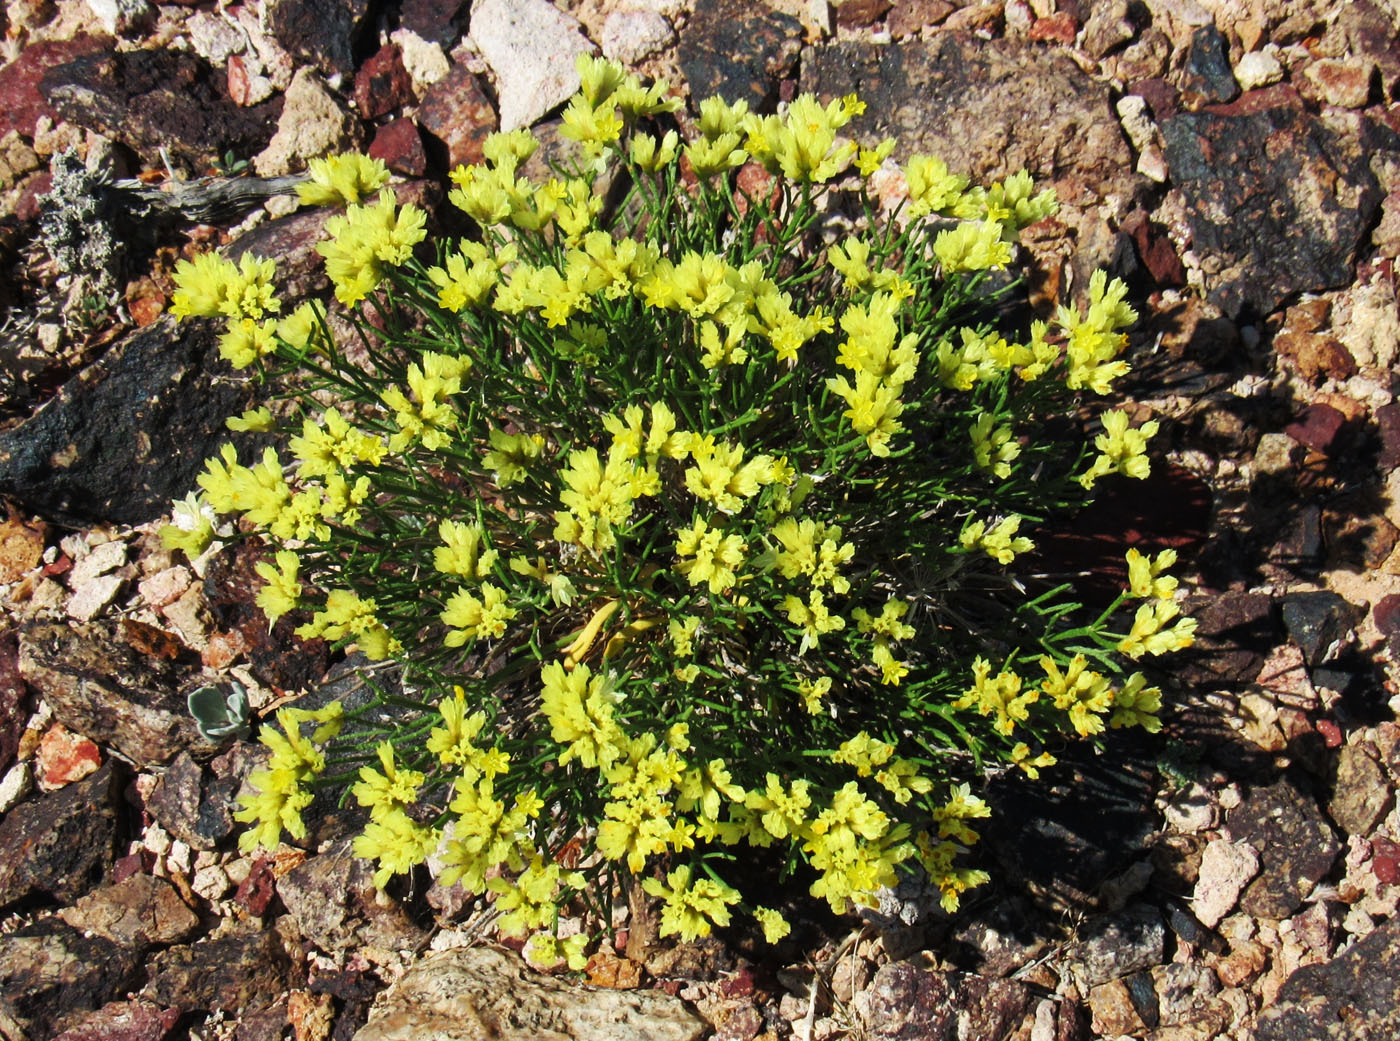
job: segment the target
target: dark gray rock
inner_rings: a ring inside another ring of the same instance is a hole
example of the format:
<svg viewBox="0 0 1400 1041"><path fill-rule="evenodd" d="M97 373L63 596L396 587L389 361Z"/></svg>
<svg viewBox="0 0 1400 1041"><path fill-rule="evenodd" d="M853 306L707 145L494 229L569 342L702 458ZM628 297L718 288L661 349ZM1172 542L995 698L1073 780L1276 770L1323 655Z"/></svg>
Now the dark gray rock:
<svg viewBox="0 0 1400 1041"><path fill-rule="evenodd" d="M55 917L46 917L0 937L0 1013L9 1013L23 1032L15 1037L46 1038L65 1027L65 1020L81 1020L82 1014L99 1008L122 995L139 982L141 952L97 936L88 937Z"/></svg>
<svg viewBox="0 0 1400 1041"><path fill-rule="evenodd" d="M399 12L399 22L401 27L409 29L424 39L438 44L448 51L461 35L466 19L466 0L403 0Z"/></svg>
<svg viewBox="0 0 1400 1041"><path fill-rule="evenodd" d="M196 849L210 850L234 832L236 826L232 816L237 794L254 761L254 754L247 743L239 742L204 768L186 752L182 752L158 779L144 807L167 832Z"/></svg>
<svg viewBox="0 0 1400 1041"><path fill-rule="evenodd" d="M883 964L868 989L855 998L856 1010L865 1027L865 1036L875 1041L954 1041L958 1038L1003 1038L1015 1033L1036 997L1027 985L1009 980L988 980L980 977L924 970L904 961Z"/></svg>
<svg viewBox="0 0 1400 1041"><path fill-rule="evenodd" d="M960 914L947 957L957 966L989 978L1006 978L1039 955L1047 943L1041 916L1020 897L1013 896L1007 899L980 904L975 909Z"/></svg>
<svg viewBox="0 0 1400 1041"><path fill-rule="evenodd" d="M1308 665L1314 667L1334 658L1347 636L1360 619L1361 612L1338 594L1328 591L1291 593L1284 598L1282 608L1282 619L1289 638L1301 650Z"/></svg>
<svg viewBox="0 0 1400 1041"><path fill-rule="evenodd" d="M700 4L688 24L680 31L677 52L678 62L696 102L716 94L729 103L746 100L751 111L771 111L778 98L778 81L792 72L801 49L803 32L801 23L793 16L741 0L719 0Z"/></svg>
<svg viewBox="0 0 1400 1041"><path fill-rule="evenodd" d="M1256 318L1272 312L1293 293L1337 287L1352 281L1352 261L1376 216L1383 196L1369 165L1371 151L1394 148L1393 137L1363 123L1361 131L1337 130L1307 113L1293 88L1280 86L1247 93L1231 104L1178 113L1160 123L1172 182L1183 194L1195 252L1201 257L1209 299L1232 318Z"/></svg>
<svg viewBox="0 0 1400 1041"><path fill-rule="evenodd" d="M359 34L363 31L370 0L268 0L263 9L271 35L288 52L315 65L327 76L347 77L354 72L354 50Z"/></svg>
<svg viewBox="0 0 1400 1041"><path fill-rule="evenodd" d="M73 627L62 623L35 623L20 631L20 669L27 682L47 700L60 723L100 744L115 749L141 768L168 763L186 749L212 749L200 735L183 697L176 691L185 668L175 662L140 655L117 636L111 625L98 622Z"/></svg>
<svg viewBox="0 0 1400 1041"><path fill-rule="evenodd" d="M28 693L18 669L18 635L12 630L0 632L0 775L7 771L16 758L21 733L24 727L26 716L24 709Z"/></svg>
<svg viewBox="0 0 1400 1041"><path fill-rule="evenodd" d="M1364 1038L1392 1038L1400 1036L1400 918L1391 919L1333 961L1296 970L1283 984L1273 1005L1261 1012L1255 1035L1257 1041L1353 1041Z"/></svg>
<svg viewBox="0 0 1400 1041"><path fill-rule="evenodd" d="M351 856L349 841L342 841L329 852L311 858L282 876L277 883L277 891L301 934L323 950L335 951L368 945L392 950L413 947L426 939L427 933L409 918L397 903L380 904L372 879L373 870L369 862Z"/></svg>
<svg viewBox="0 0 1400 1041"><path fill-rule="evenodd" d="M1200 102L1215 103L1232 101L1240 94L1240 88L1234 77L1228 58L1228 44L1224 36L1213 23L1197 29L1193 35L1181 76L1182 92Z"/></svg>
<svg viewBox="0 0 1400 1041"><path fill-rule="evenodd" d="M1241 910L1253 916L1281 920L1292 914L1311 890L1329 872L1342 848L1313 797L1299 790L1295 780L1287 776L1269 786L1251 790L1242 803L1230 812L1225 825L1230 839L1248 841L1260 855L1261 870L1243 892L1239 905Z"/></svg>
<svg viewBox="0 0 1400 1041"><path fill-rule="evenodd" d="M219 446L230 439L223 421L250 406L253 398L252 380L237 376L218 356L215 323L207 320L188 321L178 326L166 318L119 341L100 360L66 383L60 392L24 423L0 435L0 491L18 500L34 514L79 528L103 523L140 524L167 514L172 500L191 492L207 458L217 455Z"/></svg>
<svg viewBox="0 0 1400 1041"><path fill-rule="evenodd" d="M173 159L201 170L230 150L245 157L263 151L274 134L282 103L280 95L248 108L236 106L227 93L226 80L203 57L170 49L95 53L45 71L39 87L49 105L68 121L99 132L132 148L149 164L160 166L163 147Z"/></svg>
<svg viewBox="0 0 1400 1041"><path fill-rule="evenodd" d="M1100 919L1082 931L1083 937L1073 948L1073 963L1084 990L1109 981L1122 978L1162 963L1165 949L1166 927L1158 911L1144 903L1127 908L1123 913Z"/></svg>
<svg viewBox="0 0 1400 1041"><path fill-rule="evenodd" d="M1257 676L1267 653L1274 648L1277 637L1277 625L1274 620L1272 597L1261 593L1227 593L1187 600L1182 606L1183 613L1197 619L1196 643L1177 659L1178 675L1187 682L1249 682Z"/></svg>
<svg viewBox="0 0 1400 1041"><path fill-rule="evenodd" d="M278 933L255 921L237 923L217 935L189 945L170 948L156 955L149 966L150 980L140 995L160 1004L185 1010L244 1010L268 1005L287 988L288 958Z"/></svg>
<svg viewBox="0 0 1400 1041"><path fill-rule="evenodd" d="M0 823L0 907L43 894L63 903L74 901L103 880L111 868L121 829L118 810L124 777L117 764L110 759L88 778L13 808Z"/></svg>

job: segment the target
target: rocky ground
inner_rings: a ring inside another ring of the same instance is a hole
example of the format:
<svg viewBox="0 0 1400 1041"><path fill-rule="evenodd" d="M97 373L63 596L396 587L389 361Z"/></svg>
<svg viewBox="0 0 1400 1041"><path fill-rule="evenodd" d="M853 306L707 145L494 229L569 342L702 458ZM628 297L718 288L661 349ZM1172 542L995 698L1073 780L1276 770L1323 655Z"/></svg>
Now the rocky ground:
<svg viewBox="0 0 1400 1041"><path fill-rule="evenodd" d="M1394 260L1400 243L1400 7L1391 0L580 0L253 0L154 7L145 0L10 0L0 56L0 485L10 507L0 531L0 581L8 595L0 649L0 1037L7 1039L642 1038L881 1038L1021 1041L1376 1038L1400 1035L1400 738L1395 663L1400 644L1400 405L1392 400L1398 339ZM1095 533L1179 547L1192 568L1200 644L1178 660L1166 732L1072 755L1038 784L991 778L998 823L978 855L995 879L950 919L899 893L866 920L805 920L776 952L740 936L593 958L588 987L523 970L478 912L438 888L378 897L332 814L305 847L239 855L229 808L251 761L245 741L212 754L185 713L182 693L202 679L240 677L259 708L347 669L256 613L248 554L227 549L186 564L152 534L254 391L220 364L209 334L162 320L175 257L218 244L283 258L298 292L315 290L311 251L324 215L297 215L284 195L236 193L215 208L179 208L174 180L207 174L294 175L324 151L366 146L432 207L449 164L473 160L491 129L550 124L571 83L572 55L595 50L703 96L716 92L769 108L801 91L866 98L864 131L885 130L983 181L1026 167L1058 190L1064 209L1028 234L1036 301L1073 295L1099 265L1130 281L1144 318L1134 335L1132 397L1164 424L1154 478L1043 540L1084 562L1086 589L1098 580Z"/></svg>

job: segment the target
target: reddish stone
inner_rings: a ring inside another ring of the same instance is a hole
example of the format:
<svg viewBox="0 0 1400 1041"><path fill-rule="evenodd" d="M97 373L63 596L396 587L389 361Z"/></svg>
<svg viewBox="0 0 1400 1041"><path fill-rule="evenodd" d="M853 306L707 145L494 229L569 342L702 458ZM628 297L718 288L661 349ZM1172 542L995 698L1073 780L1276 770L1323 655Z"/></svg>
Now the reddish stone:
<svg viewBox="0 0 1400 1041"><path fill-rule="evenodd" d="M134 853L119 858L114 862L112 884L118 884L135 875L152 873L157 859L156 854L149 850L142 849Z"/></svg>
<svg viewBox="0 0 1400 1041"><path fill-rule="evenodd" d="M259 857L244 880L239 885L235 893L235 901L255 917L261 917L276 894L276 884L275 877L270 861L265 857Z"/></svg>
<svg viewBox="0 0 1400 1041"><path fill-rule="evenodd" d="M115 44L111 37L80 35L65 41L45 41L27 46L16 60L0 68L0 137L14 129L24 136L33 138L36 119L46 114L57 123L61 118L48 104L39 89L39 83L48 69L65 64L80 57L110 49Z"/></svg>
<svg viewBox="0 0 1400 1041"><path fill-rule="evenodd" d="M1344 445L1343 434L1347 426L1347 417L1340 411L1328 404L1316 403L1308 407L1301 418L1284 428L1284 433L1299 442L1319 452L1331 456Z"/></svg>
<svg viewBox="0 0 1400 1041"><path fill-rule="evenodd" d="M125 293L127 309L134 323L139 327L144 327L155 323L164 314L167 298L151 277L143 277L129 284Z"/></svg>
<svg viewBox="0 0 1400 1041"><path fill-rule="evenodd" d="M1141 97L1146 101L1154 119L1160 121L1175 115L1178 109L1178 91L1161 76L1148 79L1136 81L1130 85L1127 92Z"/></svg>
<svg viewBox="0 0 1400 1041"><path fill-rule="evenodd" d="M888 13L887 26L894 38L899 39L917 35L926 26L935 25L945 20L957 9L955 5L944 0L902 0Z"/></svg>
<svg viewBox="0 0 1400 1041"><path fill-rule="evenodd" d="M395 42L384 46L361 66L355 77L355 98L361 117L367 120L375 120L415 101L411 78L403 65L401 48Z"/></svg>
<svg viewBox="0 0 1400 1041"><path fill-rule="evenodd" d="M1400 880L1400 845L1383 837L1371 838L1373 855L1372 862L1372 872L1379 881L1385 884L1394 884Z"/></svg>
<svg viewBox="0 0 1400 1041"><path fill-rule="evenodd" d="M1384 475L1400 466L1400 402L1392 402L1374 410L1373 416L1380 439L1380 450L1377 461L1377 467Z"/></svg>
<svg viewBox="0 0 1400 1041"><path fill-rule="evenodd" d="M838 25L844 28L860 28L870 26L885 15L894 6L892 0L845 0L836 8L836 20Z"/></svg>
<svg viewBox="0 0 1400 1041"><path fill-rule="evenodd" d="M485 140L497 127L497 116L476 77L465 68L457 66L428 90L419 107L417 115L420 126L445 147L448 168L481 162L484 157L482 147Z"/></svg>
<svg viewBox="0 0 1400 1041"><path fill-rule="evenodd" d="M1173 244L1163 228L1152 223L1145 212L1139 209L1130 214L1122 223L1122 230L1132 238L1141 262L1158 285L1178 287L1185 285L1186 275L1184 267Z"/></svg>
<svg viewBox="0 0 1400 1041"><path fill-rule="evenodd" d="M1069 45L1074 44L1079 28L1078 23L1072 14L1061 11L1047 17L1037 19L1032 25L1029 32L1029 39L1034 42L1053 42Z"/></svg>
<svg viewBox="0 0 1400 1041"><path fill-rule="evenodd" d="M17 219L25 223L36 221L39 216L42 199L52 190L52 173L45 169L25 181L20 195L14 206L14 212Z"/></svg>
<svg viewBox="0 0 1400 1041"><path fill-rule="evenodd" d="M1356 363L1344 345L1334 337L1311 332L1284 331L1275 337L1274 346L1277 353L1289 359L1302 377L1313 384L1318 384L1328 379L1345 380L1356 374L1358 370Z"/></svg>
<svg viewBox="0 0 1400 1041"><path fill-rule="evenodd" d="M77 1022L53 1037L52 1041L162 1041L176 1025L182 1013L179 1008L166 1008L142 999L114 1001L95 1011L82 1015Z"/></svg>
<svg viewBox="0 0 1400 1041"><path fill-rule="evenodd" d="M228 93L232 101L240 107L245 107L250 103L251 91L250 76L248 72L244 58L238 54L229 56L226 69Z"/></svg>
<svg viewBox="0 0 1400 1041"><path fill-rule="evenodd" d="M1316 729L1323 736L1324 742L1328 748L1338 748L1344 743L1344 736L1336 722L1330 719L1321 719L1316 724Z"/></svg>
<svg viewBox="0 0 1400 1041"><path fill-rule="evenodd" d="M414 121L410 118L396 119L377 129L368 151L369 156L382 160L391 171L414 177L422 177L427 171L427 159L421 135Z"/></svg>
<svg viewBox="0 0 1400 1041"><path fill-rule="evenodd" d="M84 778L96 771L101 763L101 754L96 744L87 738L69 730L61 724L54 724L42 737L38 751L37 762L40 784L47 789L57 789Z"/></svg>

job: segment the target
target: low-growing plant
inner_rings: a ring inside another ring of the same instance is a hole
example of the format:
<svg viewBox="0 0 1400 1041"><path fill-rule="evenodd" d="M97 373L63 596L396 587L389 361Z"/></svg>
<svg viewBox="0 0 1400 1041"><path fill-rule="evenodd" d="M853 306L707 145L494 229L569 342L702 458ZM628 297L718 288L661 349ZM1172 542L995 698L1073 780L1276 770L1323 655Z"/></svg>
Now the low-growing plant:
<svg viewBox="0 0 1400 1041"><path fill-rule="evenodd" d="M1101 613L1083 611L1069 586L1020 572L1037 526L1087 501L1105 474L1146 477L1152 422L1132 428L1124 411L1105 410L1089 445L1064 420L1127 371L1124 329L1136 319L1122 285L1095 274L1085 311L1067 307L1018 331L993 326L993 278L1012 263L1019 231L1057 208L1023 173L982 189L924 155L906 162L907 202L883 211L869 190L895 142L860 145L837 136L863 105L799 97L778 117L708 98L689 141L665 126L680 102L603 61L586 59L562 129L580 148L545 181L521 175L538 142L525 130L489 137L483 163L453 170L450 200L480 227L477 238L429 240L424 212L396 202L381 164L352 154L313 163L303 201L340 207L319 247L337 304L281 307L273 260L202 255L178 267L174 314L224 318L223 356L275 381L296 408L289 428L260 407L228 425L291 435L249 464L226 445L165 534L192 554L214 537L215 514L272 543L257 601L271 621L296 611L301 635L402 662L404 689L390 733L366 710L282 708L260 735L271 756L242 802L243 849L301 837L313 788L331 786L369 810L353 851L375 862L378 886L432 858L440 881L493 899L505 933L528 936L535 961L580 963L591 932L558 938L560 907L589 907L592 936L609 924L609 894L630 881L661 901L661 934L693 939L745 913L775 942L789 930L780 913L737 887L736 851L756 846L840 914L912 871L925 873L949 909L987 876L964 861L987 809L969 784L994 763L1037 776L1064 735L1157 724L1160 695L1130 663L1190 644L1194 625L1173 604L1172 554L1128 554L1130 588ZM841 232L824 216L841 207L854 216Z"/></svg>

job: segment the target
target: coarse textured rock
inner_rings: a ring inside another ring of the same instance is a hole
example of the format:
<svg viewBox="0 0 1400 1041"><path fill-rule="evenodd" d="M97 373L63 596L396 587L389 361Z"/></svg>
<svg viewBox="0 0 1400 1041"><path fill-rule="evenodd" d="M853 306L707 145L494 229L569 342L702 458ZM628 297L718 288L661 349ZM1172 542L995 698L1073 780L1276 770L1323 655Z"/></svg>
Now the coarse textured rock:
<svg viewBox="0 0 1400 1041"><path fill-rule="evenodd" d="M18 634L13 630L8 629L0 633L0 774L8 770L15 760L26 715L25 709L28 693L19 670Z"/></svg>
<svg viewBox="0 0 1400 1041"><path fill-rule="evenodd" d="M390 40L400 48L402 63L410 78L414 93L421 98L431 86L446 76L452 66L439 43L424 39L409 29L399 28L390 35Z"/></svg>
<svg viewBox="0 0 1400 1041"><path fill-rule="evenodd" d="M1354 426L1346 414L1328 402L1316 401L1307 407L1299 418L1284 428L1284 434L1324 455L1336 458L1351 447Z"/></svg>
<svg viewBox="0 0 1400 1041"><path fill-rule="evenodd" d="M163 1041L180 1018L180 1009L164 1008L151 1002L140 1000L112 1001L94 1011L74 1017L65 1017L63 1031L49 1041Z"/></svg>
<svg viewBox="0 0 1400 1041"><path fill-rule="evenodd" d="M495 75L501 128L504 132L531 125L578 91L580 80L575 65L576 56L593 51L577 20L545 0L475 0L471 10L470 35Z"/></svg>
<svg viewBox="0 0 1400 1041"><path fill-rule="evenodd" d="M1147 904L1135 904L1119 914L1102 917L1081 931L1081 940L1074 946L1071 967L1085 988L1120 978L1161 963L1165 944L1166 928L1159 911Z"/></svg>
<svg viewBox="0 0 1400 1041"><path fill-rule="evenodd" d="M1180 85L1183 92L1195 104L1233 101L1240 93L1239 85L1235 80L1228 61L1228 45L1224 35L1211 23L1194 31L1181 74Z"/></svg>
<svg viewBox="0 0 1400 1041"><path fill-rule="evenodd" d="M151 946L177 943L189 938L199 926L199 920L168 881L144 874L135 874L118 883L93 890L59 912L60 917L71 926L87 934L96 934L120 945L144 950Z"/></svg>
<svg viewBox="0 0 1400 1041"><path fill-rule="evenodd" d="M994 814L983 830L983 841L998 862L994 872L1005 884L1023 888L1036 903L1052 911L1093 908L1106 881L1120 875L1146 843L1156 827L1155 813L1151 812L1153 767L1144 762L1143 752L1135 748L1136 736L1120 730L1113 735L1114 754L1099 758L1066 750L1054 775L1047 773L1034 782L1008 774L991 782L986 797ZM1024 854L1031 847L1039 852L1034 858Z"/></svg>
<svg viewBox="0 0 1400 1041"><path fill-rule="evenodd" d="M1360 611L1339 595L1330 591L1289 593L1284 599L1282 607L1282 621L1290 639L1302 652L1306 663L1313 668L1336 656L1343 643L1360 618Z"/></svg>
<svg viewBox="0 0 1400 1041"><path fill-rule="evenodd" d="M777 98L777 83L792 70L801 48L802 24L790 15L740 0L719 0L701 5L678 36L677 59L695 102L716 94L731 104L743 99L752 111L770 111Z"/></svg>
<svg viewBox="0 0 1400 1041"><path fill-rule="evenodd" d="M263 177L280 176L303 168L308 159L345 150L359 143L359 123L344 107L337 96L314 70L304 67L297 71L288 89L275 133L253 161L254 170Z"/></svg>
<svg viewBox="0 0 1400 1041"><path fill-rule="evenodd" d="M177 325L169 318L131 334L114 344L102 358L73 378L29 420L0 434L0 490L21 502L35 514L78 527L98 522L140 524L168 513L171 501L190 492L203 465L229 437L223 420L250 407L252 381L234 378L228 364L219 359L214 324L197 320Z"/></svg>
<svg viewBox="0 0 1400 1041"><path fill-rule="evenodd" d="M468 5L467 0L403 0L399 14L400 26L411 31L421 38L435 43L444 48L450 48L461 35Z"/></svg>
<svg viewBox="0 0 1400 1041"><path fill-rule="evenodd" d="M185 749L208 748L176 687L187 673L190 665L140 655L115 634L109 622L78 625L35 623L24 628L20 635L20 670L25 679L52 706L55 717L71 729L116 750L141 767L168 763Z"/></svg>
<svg viewBox="0 0 1400 1041"><path fill-rule="evenodd" d="M1182 613L1197 619L1196 643L1177 659L1178 673L1186 682L1248 682L1256 677L1266 654L1277 642L1277 626L1274 620L1272 598L1262 593L1231 593L1207 597L1189 598L1182 605Z"/></svg>
<svg viewBox="0 0 1400 1041"><path fill-rule="evenodd" d="M400 118L391 121L376 131L368 150L368 155L382 160L391 171L413 177L421 177L427 172L427 158L420 132L413 118Z"/></svg>
<svg viewBox="0 0 1400 1041"><path fill-rule="evenodd" d="M843 28L856 29L869 27L886 15L893 6L892 0L841 0L836 6L835 16L837 25Z"/></svg>
<svg viewBox="0 0 1400 1041"><path fill-rule="evenodd" d="M1375 69L1374 62L1364 59L1349 58L1343 59L1329 59L1323 58L1304 67L1303 76L1309 94L1325 104L1346 108L1364 108L1369 101Z"/></svg>
<svg viewBox="0 0 1400 1041"><path fill-rule="evenodd" d="M891 1041L916 1038L931 1041L952 1041L956 1038L1003 1038L1016 1029L1033 1003L1032 991L1024 984L1008 980L988 980L980 977L924 970L907 962L890 962L880 967L869 987L855 998L855 1012L871 1041Z"/></svg>
<svg viewBox="0 0 1400 1041"><path fill-rule="evenodd" d="M1156 997L1158 1024L1164 1027L1187 1025L1198 1022L1205 1010L1213 1004L1210 999L1221 991L1221 985L1215 973L1204 965L1175 963L1153 967L1150 972Z"/></svg>
<svg viewBox="0 0 1400 1041"><path fill-rule="evenodd" d="M215 66L223 66L231 55L243 52L248 45L247 37L231 22L209 11L195 11L185 23L185 31L189 38L191 50Z"/></svg>
<svg viewBox="0 0 1400 1041"><path fill-rule="evenodd" d="M70 39L41 41L27 45L14 60L0 67L0 137L13 130L29 138L34 138L36 121L45 116L56 123L62 118L44 96L39 85L49 69L68 64L82 57L110 51L115 43L110 36L79 34Z"/></svg>
<svg viewBox="0 0 1400 1041"><path fill-rule="evenodd" d="M1334 333L1358 366L1365 368L1376 367L1389 371L1395 363L1400 343L1400 310L1394 286L1379 279L1359 284L1342 294L1336 301L1332 311L1330 323Z"/></svg>
<svg viewBox="0 0 1400 1041"><path fill-rule="evenodd" d="M1207 844L1203 853L1192 901L1192 910L1201 924L1212 929L1234 908L1244 887L1259 872L1260 860L1257 851L1246 841L1231 842L1225 839L1216 839Z"/></svg>
<svg viewBox="0 0 1400 1041"><path fill-rule="evenodd" d="M1396 88L1400 83L1400 55L1397 51L1397 38L1400 34L1392 8L1388 10L1386 3L1375 0L1350 0L1340 5L1335 19L1324 33L1323 42L1328 48L1326 53L1366 59L1374 63L1378 71L1381 89L1385 97L1393 97Z"/></svg>
<svg viewBox="0 0 1400 1041"><path fill-rule="evenodd" d="M398 44L390 42L365 61L356 73L354 94L361 118L373 121L414 102L413 82L404 64L402 51Z"/></svg>
<svg viewBox="0 0 1400 1041"><path fill-rule="evenodd" d="M0 823L0 847L6 854L0 861L0 907L36 894L46 894L61 902L72 902L99 882L109 869L119 833L117 807L123 774L111 759L94 774L84 780L13 808Z"/></svg>
<svg viewBox="0 0 1400 1041"><path fill-rule="evenodd" d="M899 0L888 14L887 27L894 39L899 40L918 35L925 27L939 24L955 11L956 7L947 0Z"/></svg>
<svg viewBox="0 0 1400 1041"><path fill-rule="evenodd" d="M338 843L333 850L310 858L278 879L277 892L301 933L325 951L335 951L350 947L371 946L392 950L414 947L425 939L425 933L396 902L381 903L372 881L373 869L367 861L350 855L350 842Z"/></svg>
<svg viewBox="0 0 1400 1041"><path fill-rule="evenodd" d="M484 158L482 147L486 138L497 129L496 114L475 75L461 65L454 67L426 93L417 109L417 120L422 129L434 138L437 148L429 150L429 158L445 169L482 162Z"/></svg>
<svg viewBox="0 0 1400 1041"><path fill-rule="evenodd" d="M324 270L324 259L315 248L324 238L325 223L338 211L330 207L315 207L296 211L285 216L260 222L224 248L223 253L231 261L237 261L246 254L276 259L279 294L285 310L289 310L302 300L325 292L330 284ZM261 397L253 397L249 403L263 404ZM260 447L254 441L251 447Z"/></svg>
<svg viewBox="0 0 1400 1041"><path fill-rule="evenodd" d="M1046 942L1035 927L1039 918L1023 898L1014 895L1009 898L982 905L959 916L971 920L961 923L952 936L955 943L950 959L956 966L989 978L1006 978L1040 954Z"/></svg>
<svg viewBox="0 0 1400 1041"><path fill-rule="evenodd" d="M1260 872L1245 889L1239 905L1244 914L1280 920L1293 913L1318 881L1327 874L1342 848L1313 797L1300 791L1296 779L1286 776L1269 786L1254 789L1228 814L1226 832L1232 840L1249 842L1260 855Z"/></svg>
<svg viewBox="0 0 1400 1041"><path fill-rule="evenodd" d="M286 987L287 956L278 933L259 922L234 922L230 919L220 931L193 944L169 948L156 954L149 963L150 980L140 995L163 1005L187 1010L247 1009L270 1004Z"/></svg>
<svg viewBox="0 0 1400 1041"><path fill-rule="evenodd" d="M85 936L56 917L46 916L0 937L0 1015L21 1028L21 1033L8 1035L23 1040L51 1037L61 1022L81 1021L85 1012L103 1007L140 981L141 951L95 936Z"/></svg>
<svg viewBox="0 0 1400 1041"><path fill-rule="evenodd" d="M1096 58L1102 58L1110 52L1133 39L1138 30L1130 0L1102 0L1093 4L1084 25L1082 45L1087 53Z"/></svg>
<svg viewBox="0 0 1400 1041"><path fill-rule="evenodd" d="M1124 1035L1141 1035L1151 1028L1139 1011L1127 981L1116 979L1090 988L1088 995L1088 1002L1092 1017L1093 1028L1097 1036L1114 1037Z"/></svg>
<svg viewBox="0 0 1400 1041"><path fill-rule="evenodd" d="M1337 958L1327 963L1300 968L1285 981L1272 1005L1261 1012L1255 1035L1257 1041L1352 1041L1363 1038L1400 1037L1400 918L1392 918Z"/></svg>
<svg viewBox="0 0 1400 1041"><path fill-rule="evenodd" d="M1355 361L1342 343L1333 336L1311 332L1284 331L1274 338L1275 349L1281 357L1286 359L1304 380L1316 386L1327 380L1346 380L1358 372Z"/></svg>
<svg viewBox="0 0 1400 1041"><path fill-rule="evenodd" d="M604 22L600 41L603 55L609 59L632 65L669 46L675 40L675 33L669 21L656 10L641 9L637 10L620 10L610 13Z"/></svg>
<svg viewBox="0 0 1400 1041"><path fill-rule="evenodd" d="M132 148L150 165L161 165L162 149L174 159L201 171L229 151L245 156L261 150L269 141L268 129L282 108L280 97L246 108L234 104L223 81L208 62L193 54L169 50L94 53L46 70L39 87L51 107L62 117L85 128L99 132Z"/></svg>
<svg viewBox="0 0 1400 1041"><path fill-rule="evenodd" d="M1075 284L1086 284L1091 270L1109 263L1117 244L1098 203L1109 196L1127 213L1148 182L1133 173L1132 154L1115 119L1107 87L1092 80L1065 54L1013 39L984 40L959 33L941 33L929 39L882 45L843 40L804 53L800 88L825 100L857 92L868 108L844 130L855 139L873 141L894 135L898 160L915 153L939 156L955 171L982 185L1027 169L1042 187L1054 183L1063 207L1056 219L1074 228L1078 236L1074 258ZM1035 135L1024 132L1027 124L1037 127Z"/></svg>
<svg viewBox="0 0 1400 1041"><path fill-rule="evenodd" d="M1283 79L1284 71L1276 56L1268 51L1255 51L1242 56L1234 68L1234 77L1242 89L1250 91L1277 83Z"/></svg>
<svg viewBox="0 0 1400 1041"><path fill-rule="evenodd" d="M354 71L353 49L369 6L369 0L268 0L262 7L265 20L272 37L287 51L316 65L324 75L347 77Z"/></svg>
<svg viewBox="0 0 1400 1041"><path fill-rule="evenodd" d="M1350 282L1352 258L1375 217L1383 195L1368 165L1368 149L1378 148L1386 135L1340 132L1307 113L1294 90L1283 85L1249 93L1232 104L1176 114L1160 123L1173 183L1180 189L1210 299L1232 318L1269 314L1292 293L1325 289Z"/></svg>
<svg viewBox="0 0 1400 1041"><path fill-rule="evenodd" d="M697 1041L709 1028L684 1003L659 991L634 991L580 986L529 970L518 956L490 948L461 948L427 954L375 1001L368 1024L355 1034L354 1041L419 1041L428 1036L450 1041L490 1037L504 1041L609 1041L625 1037L646 1038L650 1041Z"/></svg>
<svg viewBox="0 0 1400 1041"><path fill-rule="evenodd" d="M1362 745L1348 744L1338 754L1333 794L1327 805L1328 812L1332 819L1346 835L1368 836L1380 821L1386 817L1393 802L1393 787L1375 756Z"/></svg>
<svg viewBox="0 0 1400 1041"><path fill-rule="evenodd" d="M145 809L169 833L197 850L210 850L233 833L236 826L232 816L236 796L255 759L250 747L246 742L236 742L229 750L202 767L186 752L182 752L159 777L145 801Z"/></svg>

